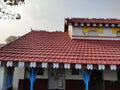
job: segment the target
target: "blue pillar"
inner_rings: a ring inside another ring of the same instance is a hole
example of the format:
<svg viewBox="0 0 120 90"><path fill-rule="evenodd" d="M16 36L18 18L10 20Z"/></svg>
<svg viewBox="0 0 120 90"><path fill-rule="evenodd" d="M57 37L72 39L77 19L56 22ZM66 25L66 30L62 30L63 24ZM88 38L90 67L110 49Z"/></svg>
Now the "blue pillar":
<svg viewBox="0 0 120 90"><path fill-rule="evenodd" d="M34 83L36 78L35 73L35 69L33 67L30 71L30 77L29 75L30 85L30 90L34 90Z"/></svg>
<svg viewBox="0 0 120 90"><path fill-rule="evenodd" d="M85 85L85 89L88 90L89 90L89 86L90 76L90 71L86 70L84 70L81 72L83 80Z"/></svg>
<svg viewBox="0 0 120 90"><path fill-rule="evenodd" d="M9 74L8 73L7 80L7 86L8 88L11 84L12 86L12 76Z"/></svg>
<svg viewBox="0 0 120 90"><path fill-rule="evenodd" d="M34 85L36 78L36 76L38 72L38 71L39 70L35 71L35 68L31 68L30 73L29 79L30 83L30 90L34 90Z"/></svg>

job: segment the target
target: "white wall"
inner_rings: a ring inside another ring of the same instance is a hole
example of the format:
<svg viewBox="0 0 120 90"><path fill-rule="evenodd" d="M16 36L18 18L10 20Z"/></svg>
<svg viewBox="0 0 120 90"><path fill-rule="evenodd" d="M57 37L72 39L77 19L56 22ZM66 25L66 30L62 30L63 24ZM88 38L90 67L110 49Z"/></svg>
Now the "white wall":
<svg viewBox="0 0 120 90"><path fill-rule="evenodd" d="M75 36L84 36L83 29L82 27L75 27L69 26L69 31L73 33L70 33ZM103 28L104 32L103 30L103 34L99 34L99 36L116 36L116 34L112 34L112 29L114 28ZM72 28L71 29L71 27L72 27ZM87 36L87 33L86 34Z"/></svg>
<svg viewBox="0 0 120 90"><path fill-rule="evenodd" d="M4 67L0 67L0 90L2 90L4 78L4 70L5 68Z"/></svg>
<svg viewBox="0 0 120 90"><path fill-rule="evenodd" d="M78 80L82 80L82 76L80 75L71 75L71 71L73 70L69 69L66 69L65 72L65 79L71 79Z"/></svg>
<svg viewBox="0 0 120 90"><path fill-rule="evenodd" d="M68 26L68 31L71 36L73 33L73 26L71 25Z"/></svg>
<svg viewBox="0 0 120 90"><path fill-rule="evenodd" d="M112 28L103 28L104 32L103 30L103 34L100 34L100 36L116 36L116 34L112 34Z"/></svg>
<svg viewBox="0 0 120 90"><path fill-rule="evenodd" d="M73 27L73 34L71 35L76 36L84 36L84 34L82 28L78 27Z"/></svg>
<svg viewBox="0 0 120 90"><path fill-rule="evenodd" d="M105 80L109 80L116 81L117 79L117 71L116 71L107 70L103 71L103 79Z"/></svg>
<svg viewBox="0 0 120 90"><path fill-rule="evenodd" d="M15 66L14 70L13 83L13 90L18 90L18 87L19 79L24 79L24 76L25 68L20 67L22 68L16 67Z"/></svg>

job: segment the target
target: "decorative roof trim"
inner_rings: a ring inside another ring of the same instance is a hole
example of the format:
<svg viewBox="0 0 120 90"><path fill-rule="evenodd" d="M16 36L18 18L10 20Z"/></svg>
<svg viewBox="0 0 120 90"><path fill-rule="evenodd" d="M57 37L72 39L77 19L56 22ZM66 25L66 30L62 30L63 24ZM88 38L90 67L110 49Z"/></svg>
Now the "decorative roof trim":
<svg viewBox="0 0 120 90"><path fill-rule="evenodd" d="M87 69L89 70L93 70L93 65L91 64L87 64Z"/></svg>
<svg viewBox="0 0 120 90"><path fill-rule="evenodd" d="M98 64L98 69L101 70L105 70L105 65L101 64L99 66Z"/></svg>
<svg viewBox="0 0 120 90"><path fill-rule="evenodd" d="M108 28L111 27L109 28L118 27L116 28L120 27L120 24L111 24L105 23L107 24L99 23L100 24L96 23L80 23L75 22L67 24L70 25L77 27L104 27Z"/></svg>
<svg viewBox="0 0 120 90"><path fill-rule="evenodd" d="M48 63L44 63L43 61L42 66L42 68L47 68L48 67Z"/></svg>
<svg viewBox="0 0 120 90"><path fill-rule="evenodd" d="M35 69L36 65L36 62L30 62L30 67L34 67Z"/></svg>
<svg viewBox="0 0 120 90"><path fill-rule="evenodd" d="M70 64L66 64L65 62L64 67L66 69L70 69Z"/></svg>
<svg viewBox="0 0 120 90"><path fill-rule="evenodd" d="M82 65L80 64L75 64L75 69L82 69Z"/></svg>
<svg viewBox="0 0 120 90"><path fill-rule="evenodd" d="M81 70L79 69L95 70L93 69L99 70L103 70L107 69L112 70L118 70L120 66L120 65L117 65L113 64L115 65L110 65L98 64L94 65L96 64L80 64L66 63L61 63L63 64L59 63L53 63L41 62L43 63L35 62L31 62L28 64L27 65L27 66L24 65L29 62L20 62L8 61L7 62L3 62L7 64L3 64L6 66L9 67L25 67L35 68L37 65L37 67L46 68L52 68L57 69L61 68L68 69L74 69L72 68L77 69ZM16 66L14 66L13 62L14 63L18 63L18 65ZM2 62L4 61L0 61L0 65L2 65L3 67Z"/></svg>
<svg viewBox="0 0 120 90"><path fill-rule="evenodd" d="M59 63L53 63L53 68L54 68L58 69L59 67Z"/></svg>
<svg viewBox="0 0 120 90"><path fill-rule="evenodd" d="M112 70L116 70L117 68L117 66L115 65L110 65L110 69Z"/></svg>
<svg viewBox="0 0 120 90"><path fill-rule="evenodd" d="M65 20L68 24L69 22L74 23L91 23L96 24L94 23L98 24L102 23L103 24L120 24L120 19L115 19L111 18L107 19L101 18L66 18Z"/></svg>
<svg viewBox="0 0 120 90"><path fill-rule="evenodd" d="M24 67L25 63L26 62L18 62L18 67Z"/></svg>
<svg viewBox="0 0 120 90"><path fill-rule="evenodd" d="M13 61L7 61L7 62L6 66L8 67L12 67L13 65Z"/></svg>

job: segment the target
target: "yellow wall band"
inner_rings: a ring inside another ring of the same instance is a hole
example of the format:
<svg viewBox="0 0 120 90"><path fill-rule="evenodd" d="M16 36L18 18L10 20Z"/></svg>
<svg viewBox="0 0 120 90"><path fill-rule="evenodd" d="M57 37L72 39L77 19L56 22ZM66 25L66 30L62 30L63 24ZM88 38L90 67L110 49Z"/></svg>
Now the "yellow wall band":
<svg viewBox="0 0 120 90"><path fill-rule="evenodd" d="M120 28L113 28L112 30L112 34L117 34L118 31L120 31Z"/></svg>
<svg viewBox="0 0 120 90"><path fill-rule="evenodd" d="M102 28L92 27L85 27L84 29L83 27L83 32L86 33L87 33L91 30L94 30L101 34L103 34L103 29Z"/></svg>

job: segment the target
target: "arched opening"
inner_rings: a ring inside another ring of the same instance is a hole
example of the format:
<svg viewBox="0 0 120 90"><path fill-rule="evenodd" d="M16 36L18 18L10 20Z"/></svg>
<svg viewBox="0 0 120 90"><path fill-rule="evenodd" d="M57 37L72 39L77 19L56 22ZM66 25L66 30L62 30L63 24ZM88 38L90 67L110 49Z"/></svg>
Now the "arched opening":
<svg viewBox="0 0 120 90"><path fill-rule="evenodd" d="M117 31L117 36L120 36L120 31Z"/></svg>
<svg viewBox="0 0 120 90"><path fill-rule="evenodd" d="M95 30L91 30L88 32L88 36L98 36L98 32Z"/></svg>

